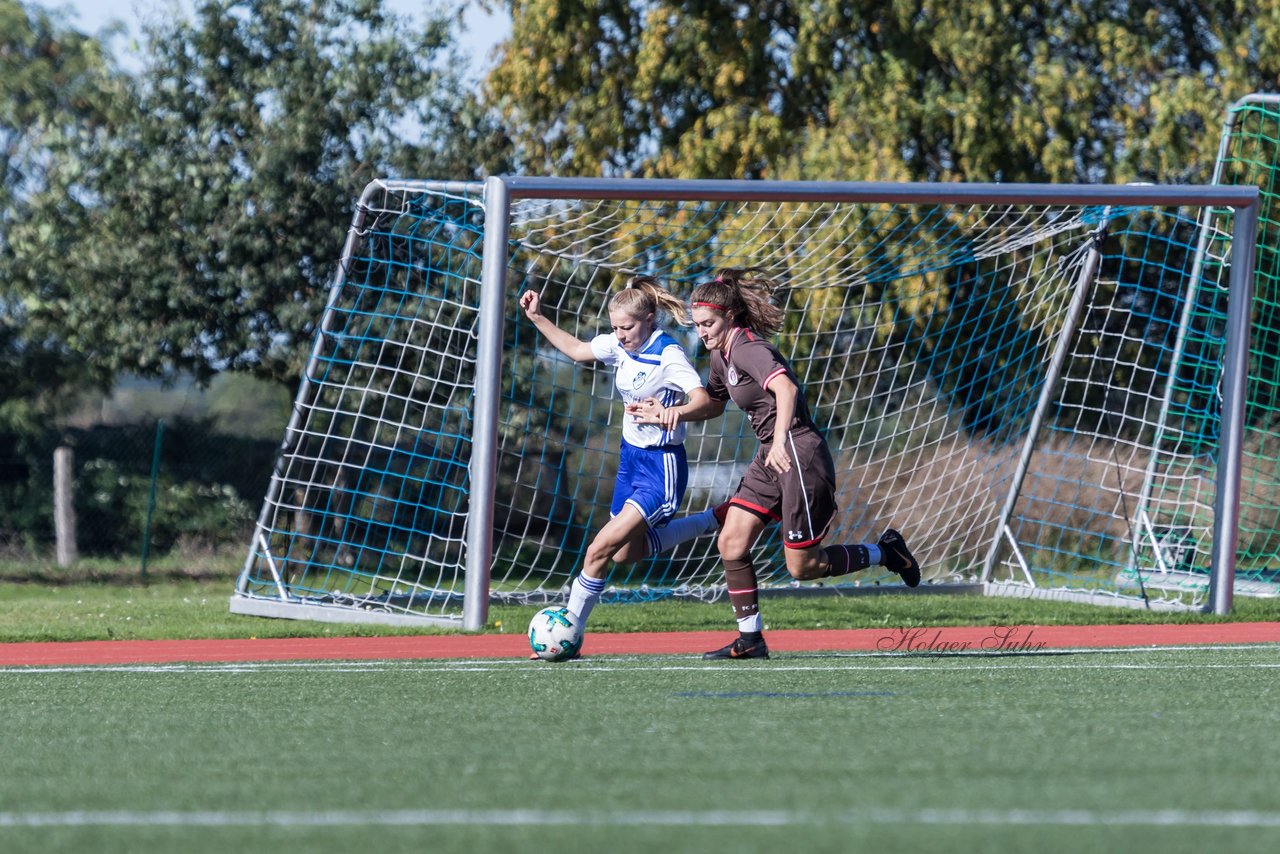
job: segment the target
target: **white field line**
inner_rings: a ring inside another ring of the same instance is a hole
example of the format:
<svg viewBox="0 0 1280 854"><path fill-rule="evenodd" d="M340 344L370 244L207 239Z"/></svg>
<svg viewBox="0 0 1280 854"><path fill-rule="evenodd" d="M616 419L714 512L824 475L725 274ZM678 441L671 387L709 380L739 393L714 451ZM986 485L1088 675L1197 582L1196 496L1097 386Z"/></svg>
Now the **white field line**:
<svg viewBox="0 0 1280 854"><path fill-rule="evenodd" d="M1280 828L1280 812L1192 810L1132 810L1116 811L1077 809L1045 810L989 809L884 809L870 808L831 813L784 810L743 811L585 810L452 810L448 809L296 811L112 811L0 812L0 828L133 827L245 827L500 826L547 826L604 827L657 826L817 826L872 824L923 825L1112 827L1117 826L1254 828Z"/></svg>
<svg viewBox="0 0 1280 854"><path fill-rule="evenodd" d="M1173 652L1280 651L1276 645L1192 645L1177 647L1126 647L995 654L956 653L908 654L893 652L797 653L787 656L800 662L806 659L825 662L820 664L790 664L754 662L744 667L738 665L662 663L662 659L682 656L594 656L581 661L558 665L521 659L461 659L419 660L407 659L344 661L289 661L91 665L37 665L0 667L0 676L68 673L209 674L246 674L304 672L354 673L417 672L484 673L525 670L523 674L605 672L659 672L700 671L726 673L845 671L928 672L1026 670L1148 670L1251 669L1280 668L1280 661L1207 662L1094 662L1069 660L1082 654L1118 656ZM921 663L900 663L908 658ZM860 663L868 659L879 663Z"/></svg>

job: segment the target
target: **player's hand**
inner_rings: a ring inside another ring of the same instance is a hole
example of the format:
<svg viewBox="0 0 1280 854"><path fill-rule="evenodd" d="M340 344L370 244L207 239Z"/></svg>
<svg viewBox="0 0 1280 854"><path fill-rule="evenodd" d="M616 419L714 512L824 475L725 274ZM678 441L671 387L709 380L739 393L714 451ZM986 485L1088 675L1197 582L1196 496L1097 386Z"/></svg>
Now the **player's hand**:
<svg viewBox="0 0 1280 854"><path fill-rule="evenodd" d="M680 423L681 419L681 413L675 408L667 408L659 406L658 422L666 432L674 431Z"/></svg>
<svg viewBox="0 0 1280 854"><path fill-rule="evenodd" d="M540 293L533 291L527 291L520 296L519 303L526 315L531 320L536 320L541 317L540 306Z"/></svg>
<svg viewBox="0 0 1280 854"><path fill-rule="evenodd" d="M771 446L769 451L765 459L765 464L776 472L783 473L790 471L791 467L791 461L785 447L785 442L775 441Z"/></svg>
<svg viewBox="0 0 1280 854"><path fill-rule="evenodd" d="M635 403L629 403L624 406L624 410L628 415L632 416L637 424L663 425L665 429L672 429L667 427L663 420L669 413L659 402L656 398L649 397Z"/></svg>

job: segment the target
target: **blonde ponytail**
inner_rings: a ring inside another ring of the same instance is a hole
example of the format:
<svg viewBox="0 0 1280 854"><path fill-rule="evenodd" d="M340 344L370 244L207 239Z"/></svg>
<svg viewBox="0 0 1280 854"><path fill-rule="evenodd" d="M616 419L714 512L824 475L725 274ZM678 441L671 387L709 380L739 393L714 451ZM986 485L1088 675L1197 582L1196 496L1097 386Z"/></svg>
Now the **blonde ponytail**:
<svg viewBox="0 0 1280 854"><path fill-rule="evenodd" d="M640 317L665 311L680 325L687 326L692 324L685 303L665 289L656 277L646 276L637 276L628 280L624 290L617 292L611 299L609 305L610 309L624 311L632 317Z"/></svg>

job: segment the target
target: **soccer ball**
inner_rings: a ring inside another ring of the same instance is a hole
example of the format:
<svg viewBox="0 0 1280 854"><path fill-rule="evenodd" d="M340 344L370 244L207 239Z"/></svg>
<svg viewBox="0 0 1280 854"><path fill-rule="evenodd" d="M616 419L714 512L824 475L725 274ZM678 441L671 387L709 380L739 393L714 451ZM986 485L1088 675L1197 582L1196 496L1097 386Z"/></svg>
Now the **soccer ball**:
<svg viewBox="0 0 1280 854"><path fill-rule="evenodd" d="M534 616L529 626L529 640L532 651L538 658L553 662L566 660L577 654L582 642L582 633L576 617L565 607L549 607L541 610Z"/></svg>

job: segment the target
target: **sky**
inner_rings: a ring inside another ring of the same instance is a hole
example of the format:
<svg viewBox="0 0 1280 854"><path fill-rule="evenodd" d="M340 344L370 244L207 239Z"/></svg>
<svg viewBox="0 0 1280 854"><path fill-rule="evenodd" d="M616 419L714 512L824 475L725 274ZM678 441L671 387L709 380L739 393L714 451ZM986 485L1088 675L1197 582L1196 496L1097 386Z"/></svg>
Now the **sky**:
<svg viewBox="0 0 1280 854"><path fill-rule="evenodd" d="M35 0L39 4L51 9L68 8L74 12L72 22L85 32L94 33L113 21L123 21L133 30L132 23L164 11L174 6L188 10L192 7L191 0ZM487 66L491 47L510 33L510 21L501 13L492 16L472 7L465 15L466 32L461 35L460 44L472 59L472 66L476 73ZM431 0L387 0L388 7L399 14L419 18L423 9L439 6ZM122 40L117 47L117 56L126 68L138 68L140 63L129 61L127 40Z"/></svg>

